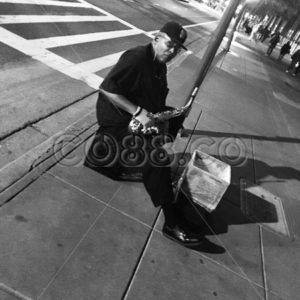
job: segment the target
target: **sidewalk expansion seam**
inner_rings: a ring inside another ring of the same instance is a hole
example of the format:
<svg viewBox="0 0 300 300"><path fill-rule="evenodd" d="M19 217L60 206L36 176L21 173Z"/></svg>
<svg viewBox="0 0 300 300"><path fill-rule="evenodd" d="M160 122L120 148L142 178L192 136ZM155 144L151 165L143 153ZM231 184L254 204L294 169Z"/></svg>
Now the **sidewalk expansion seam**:
<svg viewBox="0 0 300 300"><path fill-rule="evenodd" d="M162 211L162 209L160 209L157 214L155 219L151 227L151 229L141 253L138 258L138 260L132 274L129 279L129 281L126 287L122 297L121 299L124 300L126 300L128 296L135 279L140 267L144 257L148 248L155 229L160 216Z"/></svg>
<svg viewBox="0 0 300 300"><path fill-rule="evenodd" d="M79 241L71 251L64 262L63 263L58 269L52 277L48 283L42 290L38 297L37 296L37 300L39 300L50 286L55 279L66 264L71 258L78 248L82 242L93 228L100 218L104 213L106 210L109 204L109 202L111 202L117 194L121 188L123 186L120 186L115 192L109 201L108 201L107 205L105 205L99 214L92 223L87 230L80 239Z"/></svg>
<svg viewBox="0 0 300 300"><path fill-rule="evenodd" d="M9 295L13 296L20 300L32 300L32 298L30 298L22 294L16 290L2 283L0 283L0 291L2 291Z"/></svg>
<svg viewBox="0 0 300 300"><path fill-rule="evenodd" d="M222 268L231 273L232 273L240 278L245 280L249 282L253 288L254 288L253 285L259 287L259 288L264 289L264 286L250 279L246 274L244 275L235 271L231 269L225 265L214 259L206 255L193 250L192 250L193 252L202 257L217 265ZM256 289L253 290L257 291L256 290Z"/></svg>
<svg viewBox="0 0 300 300"><path fill-rule="evenodd" d="M255 285L260 287L264 289L264 287L250 279L247 275L243 269L234 258L232 254L231 253L218 236L219 235L215 234L214 235L219 243L227 250L228 254L235 266L237 266L237 267L241 273L239 274L216 261L215 262L216 264L221 265L226 269L231 271L231 272L248 281L250 285L257 294L259 296L260 296L258 291L255 287ZM208 228L212 230L213 234L214 232L208 223L197 210L197 209L194 203L190 200L191 205L193 206L195 210L199 215L202 219ZM206 257L205 255L202 256Z"/></svg>
<svg viewBox="0 0 300 300"><path fill-rule="evenodd" d="M47 174L55 178L55 179L68 185L77 191L91 198L112 209L138 223L148 228L151 228L151 226L130 215L120 210L112 205L107 203L100 199L86 192L80 188L76 186L62 178L58 176L51 173L51 171L49 171L45 174ZM122 184L120 188L122 188L123 185Z"/></svg>
<svg viewBox="0 0 300 300"><path fill-rule="evenodd" d="M264 288L264 292L265 300L268 300L268 294L267 277L265 265L265 260L263 244L263 236L262 227L263 226L259 225L259 232L260 250L261 254L262 270L263 282Z"/></svg>

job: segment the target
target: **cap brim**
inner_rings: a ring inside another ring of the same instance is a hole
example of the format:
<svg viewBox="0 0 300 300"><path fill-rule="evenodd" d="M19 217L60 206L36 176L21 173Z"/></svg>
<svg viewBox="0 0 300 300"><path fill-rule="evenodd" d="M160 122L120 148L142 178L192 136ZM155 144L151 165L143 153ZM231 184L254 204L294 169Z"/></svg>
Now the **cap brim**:
<svg viewBox="0 0 300 300"><path fill-rule="evenodd" d="M185 50L188 50L182 43L177 40L173 39L172 40L172 41Z"/></svg>
<svg viewBox="0 0 300 300"><path fill-rule="evenodd" d="M189 50L182 44L179 45L185 50Z"/></svg>

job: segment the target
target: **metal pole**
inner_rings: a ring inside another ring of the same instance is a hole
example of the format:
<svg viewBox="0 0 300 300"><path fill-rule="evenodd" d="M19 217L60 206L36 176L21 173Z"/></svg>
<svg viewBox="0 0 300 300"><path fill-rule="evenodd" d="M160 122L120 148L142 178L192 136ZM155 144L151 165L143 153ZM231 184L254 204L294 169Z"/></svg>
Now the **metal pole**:
<svg viewBox="0 0 300 300"><path fill-rule="evenodd" d="M208 71L226 32L232 18L241 0L231 0L229 4L224 12L222 17L215 31L212 35L209 42L208 46L205 52L201 61L199 72L193 76L193 80L194 84L190 92L187 101L186 99L186 104L190 103L192 104L205 77ZM182 153L178 161L179 162L181 158L183 158L187 150L187 148L191 139L192 135L190 135L189 139L186 144L185 148ZM175 173L178 174L179 170L179 165L178 163L177 168ZM187 117L188 113L184 115ZM198 117L199 120L201 112ZM190 107L189 111L191 109L191 105Z"/></svg>
<svg viewBox="0 0 300 300"><path fill-rule="evenodd" d="M229 52L230 48L234 35L235 32L244 12L246 8L245 3L243 7L240 11L237 17L236 18L235 22L232 29L229 34L228 39L228 40L225 47L224 48L225 51Z"/></svg>
<svg viewBox="0 0 300 300"><path fill-rule="evenodd" d="M207 48L203 56L199 71L197 76L194 81L195 82L194 87L190 92L190 96L191 95L195 95L195 90L197 92L205 77L213 60L220 45L232 18L241 0L231 0L223 14L223 15L215 31L212 35ZM187 103L190 99L189 95L189 99L187 99Z"/></svg>

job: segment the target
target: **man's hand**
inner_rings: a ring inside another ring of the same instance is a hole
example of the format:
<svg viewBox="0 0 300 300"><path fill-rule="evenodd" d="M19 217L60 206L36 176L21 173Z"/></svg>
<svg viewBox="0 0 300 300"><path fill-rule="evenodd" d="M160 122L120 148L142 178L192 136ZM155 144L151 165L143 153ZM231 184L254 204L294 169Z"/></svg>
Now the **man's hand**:
<svg viewBox="0 0 300 300"><path fill-rule="evenodd" d="M153 126L155 123L153 118L151 118L151 113L144 109L140 110L142 111L134 118L137 120L142 124L144 128L147 128Z"/></svg>

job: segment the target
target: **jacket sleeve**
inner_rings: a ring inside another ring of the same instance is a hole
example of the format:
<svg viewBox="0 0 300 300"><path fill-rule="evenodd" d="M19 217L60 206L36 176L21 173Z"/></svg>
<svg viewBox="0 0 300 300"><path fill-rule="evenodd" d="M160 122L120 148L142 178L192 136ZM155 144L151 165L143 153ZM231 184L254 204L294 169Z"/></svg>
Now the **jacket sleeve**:
<svg viewBox="0 0 300 300"><path fill-rule="evenodd" d="M136 85L139 83L139 79L141 75L141 69L139 66L141 63L141 59L136 55L129 50L122 55L117 63L109 73L101 84L101 88L109 92L123 95L130 94L131 91L135 89Z"/></svg>

